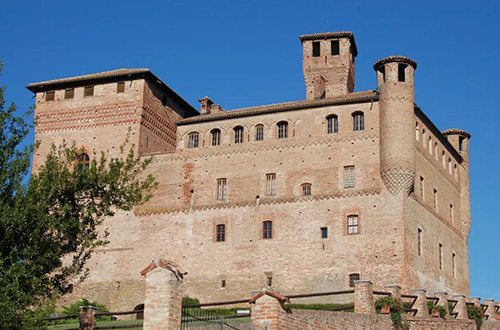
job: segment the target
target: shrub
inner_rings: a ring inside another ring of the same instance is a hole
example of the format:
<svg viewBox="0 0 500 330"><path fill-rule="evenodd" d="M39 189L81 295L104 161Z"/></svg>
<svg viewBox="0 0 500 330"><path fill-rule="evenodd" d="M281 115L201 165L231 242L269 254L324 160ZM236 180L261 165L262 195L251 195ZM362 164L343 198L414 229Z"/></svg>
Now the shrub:
<svg viewBox="0 0 500 330"><path fill-rule="evenodd" d="M475 320L476 326L478 330L480 330L482 326L483 322L484 314L482 308L474 305L467 305L467 312L469 319L471 319Z"/></svg>
<svg viewBox="0 0 500 330"><path fill-rule="evenodd" d="M110 312L104 305L94 301L90 301L84 298L72 304L68 307L64 307L60 314L62 316L79 315L80 311L80 306L92 306L98 308L97 313L102 312L100 313ZM105 316L97 316L97 321L107 321L111 320L112 316L110 314ZM73 323L78 320L78 317L75 318L64 320L64 323Z"/></svg>
<svg viewBox="0 0 500 330"><path fill-rule="evenodd" d="M390 316L396 330L398 330L403 328L402 318L402 314L404 306L401 300L387 296L377 299L375 304L377 308L381 308L385 306L389 306L390 310Z"/></svg>
<svg viewBox="0 0 500 330"><path fill-rule="evenodd" d="M188 296L184 296L182 299L182 305L184 306L188 306L200 304L200 303L199 299L195 298L192 298Z"/></svg>

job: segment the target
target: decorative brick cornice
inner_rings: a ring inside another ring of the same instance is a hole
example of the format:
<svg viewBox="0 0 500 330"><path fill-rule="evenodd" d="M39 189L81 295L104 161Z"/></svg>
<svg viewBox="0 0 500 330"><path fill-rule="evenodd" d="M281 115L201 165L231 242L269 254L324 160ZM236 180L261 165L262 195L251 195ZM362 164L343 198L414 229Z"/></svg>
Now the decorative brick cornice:
<svg viewBox="0 0 500 330"><path fill-rule="evenodd" d="M315 201L331 200L335 199L369 196L381 194L381 190L373 189L364 189L366 190L348 191L340 192L336 194L331 194L295 197L277 198L260 198L259 205L275 205L291 203L305 203ZM194 205L191 210L194 211L201 211L217 209L227 209L249 207L255 207L256 203L254 199L240 202L214 203L208 204ZM138 216L147 216L159 214L185 213L189 213L189 206L183 207L164 207L139 210L135 213Z"/></svg>
<svg viewBox="0 0 500 330"><path fill-rule="evenodd" d="M422 200L419 196L414 193L412 193L411 195L410 193L410 198L414 200L421 206L438 219L462 239L464 239L464 236L460 230L453 226L452 225L446 218L439 214L429 205Z"/></svg>
<svg viewBox="0 0 500 330"><path fill-rule="evenodd" d="M388 63L394 62L398 62L405 63L411 65L415 70L417 67L417 62L405 56L401 56L400 55L396 56L390 56L386 58L376 61L374 65L374 70L376 70L382 65Z"/></svg>
<svg viewBox="0 0 500 330"><path fill-rule="evenodd" d="M338 137L328 137L320 140L305 142L301 143L293 140L289 142L281 141L275 145L264 147L258 147L245 149L243 148L233 148L224 150L220 150L217 148L191 149L186 149L186 153L180 156L180 152L167 154L163 153L161 154L153 155L153 163L157 163L173 161L183 161L190 158L202 158L234 155L239 154L253 153L260 152L278 150L284 150L294 148L300 148L333 143L351 142L354 141L379 139L378 135L358 135L360 136ZM197 152L192 152L195 150L200 150Z"/></svg>

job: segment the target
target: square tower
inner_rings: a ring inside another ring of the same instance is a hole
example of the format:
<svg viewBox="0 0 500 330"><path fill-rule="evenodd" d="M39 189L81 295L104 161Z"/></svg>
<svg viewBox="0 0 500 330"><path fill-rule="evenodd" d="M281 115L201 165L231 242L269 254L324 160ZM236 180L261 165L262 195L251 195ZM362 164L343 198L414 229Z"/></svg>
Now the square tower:
<svg viewBox="0 0 500 330"><path fill-rule="evenodd" d="M308 100L313 99L321 99L353 93L355 84L355 58L358 54L353 32L329 32L299 36L303 46L303 70L306 87L306 97Z"/></svg>

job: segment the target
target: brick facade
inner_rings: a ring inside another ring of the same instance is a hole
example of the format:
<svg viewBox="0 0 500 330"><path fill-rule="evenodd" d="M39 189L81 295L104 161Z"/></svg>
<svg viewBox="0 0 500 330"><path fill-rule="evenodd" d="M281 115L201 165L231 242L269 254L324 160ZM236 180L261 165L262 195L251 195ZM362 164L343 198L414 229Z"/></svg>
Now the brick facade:
<svg viewBox="0 0 500 330"><path fill-rule="evenodd" d="M401 57L389 57L375 64L379 91L354 92L354 60L357 50L352 32L301 36L304 49L304 74L307 92L306 100L227 111L203 98L205 110L200 114L147 69L123 70L28 85L36 95L36 139L42 143L34 158L34 168L41 164L51 144L74 141L91 155L104 151L116 157L127 135L139 154L153 157L147 172L154 174L159 184L151 201L130 212L119 212L102 226L110 232L110 244L96 251L88 263L91 275L61 302L66 304L84 297L103 303L112 310L129 310L144 302L145 280L135 271L142 266L143 256L161 255L175 261L191 275L184 282L186 294L204 301L239 299L272 280L272 288L288 294L348 289L350 273L379 283L400 283L404 293L417 286L431 291L469 293L468 255L467 244L470 227L468 167L468 133L455 129L441 133L414 102L414 61ZM324 55L335 40L339 40L340 55L327 55L326 63L311 57L312 42L320 42ZM226 178L226 199L217 200L217 181ZM266 174L275 174L275 194L267 194ZM354 166L353 187L346 187L346 166ZM263 221L272 221L272 238L263 238ZM215 231L217 224L225 224L225 241L217 241ZM314 86L326 89L325 97L314 97ZM84 96L84 87L94 85L94 96ZM235 142L235 127L243 130L242 141ZM302 195L303 183L311 184L311 195ZM197 134L198 147L189 149L192 134ZM74 98L65 99L65 89L74 90ZM400 81L399 65L404 65L405 81ZM220 143L214 143L214 130L220 130ZM118 82L125 82L124 93L117 93ZM45 96L55 90L55 101L48 101ZM280 135L282 124L286 123L286 137ZM256 139L257 131L262 132L263 140ZM324 82L315 78L320 71ZM323 239L322 228L326 229L327 237Z"/></svg>

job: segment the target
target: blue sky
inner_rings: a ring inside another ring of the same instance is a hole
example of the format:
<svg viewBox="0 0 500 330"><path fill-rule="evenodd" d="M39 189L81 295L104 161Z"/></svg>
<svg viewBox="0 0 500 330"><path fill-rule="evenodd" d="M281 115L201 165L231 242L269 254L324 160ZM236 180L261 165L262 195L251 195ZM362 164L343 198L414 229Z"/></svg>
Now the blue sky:
<svg viewBox="0 0 500 330"><path fill-rule="evenodd" d="M23 111L33 104L32 94L24 88L28 83L121 68L147 67L198 109L197 99L207 95L226 109L305 99L305 88L302 73L301 45L298 36L302 34L348 30L354 32L359 52L356 63L356 91L376 89L376 80L372 66L375 61L389 55L405 55L419 62L416 74L416 102L441 130L453 127L464 129L472 134L470 151L471 201L473 223L470 239L470 261L471 295L500 300L499 276L500 264L498 260L500 225L497 207L500 203L495 189L500 186L498 132L500 113L495 97L499 86L500 68L498 64L500 45L500 1L422 1L418 2L392 1L167 1L5 1L0 2L0 57L6 61L1 83L7 85L7 100L13 100Z"/></svg>

